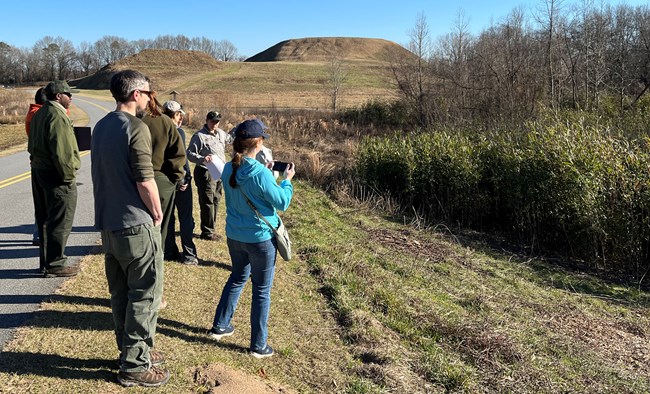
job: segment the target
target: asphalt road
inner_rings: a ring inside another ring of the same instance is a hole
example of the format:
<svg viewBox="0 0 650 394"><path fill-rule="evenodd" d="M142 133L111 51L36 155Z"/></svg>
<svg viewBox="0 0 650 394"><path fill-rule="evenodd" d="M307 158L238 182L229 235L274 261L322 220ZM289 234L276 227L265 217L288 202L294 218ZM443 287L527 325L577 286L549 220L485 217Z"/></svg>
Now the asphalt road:
<svg viewBox="0 0 650 394"><path fill-rule="evenodd" d="M40 303L59 288L65 279L61 278L44 278L39 272L38 247L31 245L34 217L28 152L21 152L0 158L0 205L1 209L0 218L0 349L12 338L16 328L28 323L33 312L39 309ZM93 198L90 167L91 163L89 151L81 152L81 167L77 175L78 199L73 228L66 247L66 254L72 261L77 262L99 244L99 233L93 228L94 218ZM81 96L73 95L73 103L88 114L90 120L88 126L94 127L96 122L115 108L115 103Z"/></svg>

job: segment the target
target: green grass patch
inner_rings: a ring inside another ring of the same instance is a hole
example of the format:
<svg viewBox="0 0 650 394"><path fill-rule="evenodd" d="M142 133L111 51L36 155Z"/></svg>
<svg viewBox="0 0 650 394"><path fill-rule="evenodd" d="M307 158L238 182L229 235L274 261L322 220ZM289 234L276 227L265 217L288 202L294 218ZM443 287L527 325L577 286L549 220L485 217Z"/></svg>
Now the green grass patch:
<svg viewBox="0 0 650 394"><path fill-rule="evenodd" d="M170 305L160 315L156 347L168 355L172 379L157 392L206 392L206 386L197 380L197 371L220 364L254 379L262 379L271 387L310 393L461 392L577 393L612 392L650 392L648 294L534 260L523 262L512 256L482 252L470 246L454 243L431 231L418 231L362 209L338 205L308 183L296 181L294 202L284 215L298 258L290 262L278 261L269 326L269 343L278 350L274 358L258 361L245 354L249 338L250 284L244 292L234 320L236 334L217 344L206 338L221 289L228 275L229 260L225 244L196 240L202 265L192 267L166 262L165 298ZM114 381L116 351L101 255L91 255L84 260L81 276L68 281L6 348L0 359L0 387L10 392L122 392ZM218 219L222 228L224 207Z"/></svg>

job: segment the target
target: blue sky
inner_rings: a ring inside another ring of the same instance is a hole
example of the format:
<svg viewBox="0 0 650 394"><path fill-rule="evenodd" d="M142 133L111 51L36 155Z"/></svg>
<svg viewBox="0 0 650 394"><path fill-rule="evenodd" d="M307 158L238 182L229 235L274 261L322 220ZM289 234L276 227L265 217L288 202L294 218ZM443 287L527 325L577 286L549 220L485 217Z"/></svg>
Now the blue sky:
<svg viewBox="0 0 650 394"><path fill-rule="evenodd" d="M383 38L406 46L409 40L408 34L413 28L420 13L425 16L433 39L450 32L457 18L459 10L463 11L473 33L477 33L508 15L515 8L521 6L529 13L543 6L543 0L407 0L401 1L369 0L349 0L317 1L313 0L219 1L194 0L122 1L109 2L88 0L70 0L56 3L42 0L33 0L26 3L14 0L2 3L3 17L0 26L0 40L14 46L31 48L36 41L46 36L60 36L71 41L75 46L84 41L92 43L108 34L132 40L168 34L173 35L183 34L189 37L205 37L215 40L228 40L234 44L240 55L251 56L286 39L310 37L356 37ZM605 0L606 4L648 5L648 0ZM580 0L563 0L566 7Z"/></svg>

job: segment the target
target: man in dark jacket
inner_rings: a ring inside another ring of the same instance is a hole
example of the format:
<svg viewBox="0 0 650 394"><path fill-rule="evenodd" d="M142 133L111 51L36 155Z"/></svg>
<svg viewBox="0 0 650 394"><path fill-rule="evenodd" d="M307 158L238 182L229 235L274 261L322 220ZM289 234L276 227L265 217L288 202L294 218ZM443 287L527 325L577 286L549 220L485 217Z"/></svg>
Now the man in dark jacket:
<svg viewBox="0 0 650 394"><path fill-rule="evenodd" d="M39 247L40 255L40 268L46 277L73 276L79 272L79 267L70 265L64 251L72 226L77 200L76 173L80 167L80 159L78 146L74 134L72 122L66 113L72 100L71 89L65 81L58 80L49 83L44 90L48 101L35 113L31 121L28 142L31 164L32 186L36 221L41 242Z"/></svg>

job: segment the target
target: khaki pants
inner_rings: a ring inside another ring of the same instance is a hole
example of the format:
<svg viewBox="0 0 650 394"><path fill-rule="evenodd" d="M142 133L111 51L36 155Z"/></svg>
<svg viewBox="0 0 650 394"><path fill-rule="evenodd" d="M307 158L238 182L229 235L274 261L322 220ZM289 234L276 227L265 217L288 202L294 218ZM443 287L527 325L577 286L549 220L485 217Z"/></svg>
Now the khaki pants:
<svg viewBox="0 0 650 394"><path fill-rule="evenodd" d="M142 372L150 367L149 350L153 347L159 308L161 302L163 286L163 259L160 228L148 223L117 231L105 231L101 233L105 258L105 268L111 299L111 305L115 327L116 342L120 351L121 370L129 372Z"/></svg>
<svg viewBox="0 0 650 394"><path fill-rule="evenodd" d="M161 224L161 235L163 242L166 238L170 219L173 214L174 206L174 199L176 191L176 185L169 180L166 175L156 175L154 178L158 190L161 203L161 209L163 213L163 220Z"/></svg>

